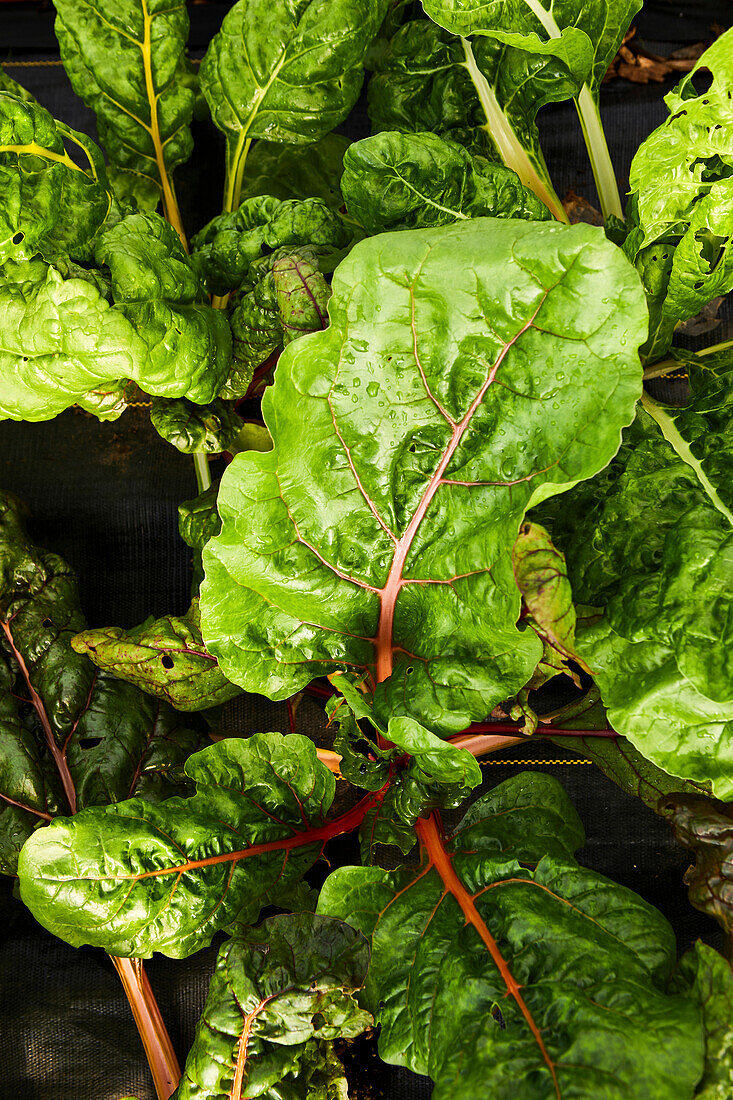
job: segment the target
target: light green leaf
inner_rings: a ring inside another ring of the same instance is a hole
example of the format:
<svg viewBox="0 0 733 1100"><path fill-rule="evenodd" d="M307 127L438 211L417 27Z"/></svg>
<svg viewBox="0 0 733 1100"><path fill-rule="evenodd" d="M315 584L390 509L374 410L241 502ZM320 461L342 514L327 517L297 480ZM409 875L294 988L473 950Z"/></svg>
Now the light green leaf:
<svg viewBox="0 0 733 1100"><path fill-rule="evenodd" d="M208 405L197 405L184 398L172 400L157 398L153 401L150 415L151 422L160 436L184 453L203 452L217 454L233 449L242 427L242 422L231 404L217 400Z"/></svg>
<svg viewBox="0 0 733 1100"><path fill-rule="evenodd" d="M90 139L59 122L31 98L20 98L0 88L0 264L9 259L22 260L41 255L48 260L68 259L86 261L92 259L94 239L106 222L112 225L119 216L109 185L101 152Z"/></svg>
<svg viewBox="0 0 733 1100"><path fill-rule="evenodd" d="M262 408L275 448L266 454L239 454L224 475L219 496L223 532L206 546L202 609L203 636L229 679L250 690L285 699L319 675L345 668L372 679L378 716L408 715L435 733L458 731L526 684L539 658L541 645L533 634L515 629L521 603L511 567L511 549L526 508L599 471L615 452L640 390L640 368L635 350L647 324L640 286L620 252L591 227L476 219L446 228L381 235L358 243L334 275L329 328L295 342L284 351Z"/></svg>

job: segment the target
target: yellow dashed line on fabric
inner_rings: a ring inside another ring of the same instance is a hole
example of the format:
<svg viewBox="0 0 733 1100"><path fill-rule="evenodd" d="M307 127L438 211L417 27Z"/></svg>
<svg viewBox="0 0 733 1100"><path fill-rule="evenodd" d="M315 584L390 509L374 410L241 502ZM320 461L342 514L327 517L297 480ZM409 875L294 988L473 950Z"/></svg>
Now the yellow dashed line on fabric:
<svg viewBox="0 0 733 1100"><path fill-rule="evenodd" d="M593 765L593 761L584 759L572 760L547 760L541 759L515 760L493 759L495 760L478 760L479 766L500 766L523 765L548 766L583 765Z"/></svg>

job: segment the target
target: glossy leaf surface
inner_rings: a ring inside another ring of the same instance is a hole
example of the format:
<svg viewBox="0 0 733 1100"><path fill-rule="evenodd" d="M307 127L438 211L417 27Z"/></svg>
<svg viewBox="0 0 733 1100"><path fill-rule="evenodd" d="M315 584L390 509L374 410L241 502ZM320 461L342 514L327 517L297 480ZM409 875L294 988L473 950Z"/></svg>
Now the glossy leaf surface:
<svg viewBox="0 0 733 1100"><path fill-rule="evenodd" d="M58 259L91 260L93 252L93 239L105 223L119 217L107 177L101 152L90 139L57 121L35 101L18 97L0 86L0 261L31 259L39 254L49 261Z"/></svg>
<svg viewBox="0 0 733 1100"><path fill-rule="evenodd" d="M186 78L185 52L188 33L188 16L184 0L54 0L57 13L56 30L64 66L76 92L96 114L99 134L112 164L124 179L123 194L137 193L144 206L155 205L161 198L167 211L174 202L170 176L174 168L187 159L193 149L189 126L193 114L195 95Z"/></svg>
<svg viewBox="0 0 733 1100"><path fill-rule="evenodd" d="M448 224L458 220L483 216L548 220L552 217L547 209L510 169L470 154L462 147L429 132L413 134L385 131L352 144L345 155L341 186L348 211L371 233Z"/></svg>
<svg viewBox="0 0 733 1100"><path fill-rule="evenodd" d="M302 914L272 917L255 930L230 940L220 949L203 1014L174 1100L218 1100L229 1096L305 1098L315 1100L348 1095L343 1070L334 1054L329 1057L330 1039L356 1037L371 1023L371 1016L358 1007L353 995L363 984L368 969L369 951L365 939L346 924L329 918Z"/></svg>
<svg viewBox="0 0 733 1100"><path fill-rule="evenodd" d="M62 559L33 545L25 534L22 505L9 494L1 494L0 505L0 729L0 866L5 873L14 873L18 852L29 834L55 817L88 806L117 802L137 793L148 801L167 797L186 787L175 770L205 742L200 730L183 722L167 704L157 703L132 686L98 671L87 658L74 652L70 643L73 634L86 626L79 605L75 575Z"/></svg>
<svg viewBox="0 0 733 1100"><path fill-rule="evenodd" d="M201 452L219 454L233 448L243 423L230 403L217 400L208 405L197 405L184 398L172 400L158 398L153 401L151 412L151 422L160 436L183 453Z"/></svg>
<svg viewBox="0 0 733 1100"><path fill-rule="evenodd" d="M229 679L251 690L285 699L318 675L346 668L382 681L376 699L379 714L407 714L437 733L461 729L526 683L539 657L539 640L515 628L520 602L511 566L511 549L526 507L601 469L617 448L621 428L631 417L641 378L635 349L645 325L641 290L621 255L592 230L478 218L451 228L379 236L358 244L334 275L329 328L288 346L263 401L264 418L275 443L273 452L238 455L223 477L218 504L224 528L206 547L202 608L203 636Z"/></svg>
<svg viewBox="0 0 733 1100"><path fill-rule="evenodd" d="M154 950L181 959L208 944L216 931L255 922L262 905L277 903L278 896L297 883L318 858L329 833L323 822L334 796L335 782L332 774L317 758L314 743L299 735L256 734L246 740L229 738L188 759L184 772L196 785L196 794L188 799L172 798L157 806L137 799L59 820L27 841L18 864L24 903L47 929L73 945L94 944L116 955L149 956Z"/></svg>
<svg viewBox="0 0 733 1100"><path fill-rule="evenodd" d="M213 38L200 68L201 87L209 105L214 123L224 132L227 141L228 181L225 209L237 208L247 144L255 137L283 143L310 143L322 138L345 118L358 96L363 78L363 62L366 50L377 31L386 10L386 0L241 0L226 14L220 32Z"/></svg>
<svg viewBox="0 0 733 1100"><path fill-rule="evenodd" d="M100 668L118 678L134 684L146 693L165 700L179 711L200 711L219 704L240 694L240 689L226 681L215 659L208 653L201 637L198 602L196 598L186 615L181 617L168 616L158 620L148 619L138 627L128 631L114 627L84 631L74 636L71 643L76 653L83 653Z"/></svg>
<svg viewBox="0 0 733 1100"><path fill-rule="evenodd" d="M254 145L247 158L246 171L241 193L243 202L248 197L269 195L281 199L322 199L331 208L338 209L343 201L339 184L343 171L343 157L350 144L350 139L340 134L330 133L318 141L305 145L287 145L261 140Z"/></svg>
<svg viewBox="0 0 733 1100"><path fill-rule="evenodd" d="M593 672L614 729L628 737L645 756L669 773L703 784L711 782L716 796L733 798L733 675L726 638L732 580L731 554L733 517L723 498L729 494L727 476L728 373L713 371L684 412L668 410L644 400L656 421L642 411L630 431L606 490L581 487L569 496L566 510L553 521L553 534L566 553L576 600L605 609L603 618L590 619L577 634L577 648ZM709 432L711 448L701 439Z"/></svg>
<svg viewBox="0 0 733 1100"><path fill-rule="evenodd" d="M371 937L372 953L366 1000L381 1025L380 1054L388 1062L431 1074L436 1100L459 1095L465 1100L512 1093L533 1100L606 1097L621 1100L637 1091L660 1100L688 1100L702 1071L701 1024L694 1004L663 992L675 961L674 936L666 920L640 897L577 864L571 853L582 840L582 828L561 787L548 776L523 772L477 801L452 835L446 838L434 818L417 823L422 852L421 865L386 872L377 868L341 868L331 874L321 894L318 911L345 919Z"/></svg>

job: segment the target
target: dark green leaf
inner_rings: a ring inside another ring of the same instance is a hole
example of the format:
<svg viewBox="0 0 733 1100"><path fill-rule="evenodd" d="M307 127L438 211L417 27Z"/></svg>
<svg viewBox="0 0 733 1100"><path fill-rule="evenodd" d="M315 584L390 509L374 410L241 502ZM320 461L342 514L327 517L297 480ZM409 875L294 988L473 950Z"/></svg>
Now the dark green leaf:
<svg viewBox="0 0 733 1100"><path fill-rule="evenodd" d="M277 142L303 144L321 139L345 118L358 97L363 78L363 59L385 13L387 0L239 0L225 17L221 29L210 44L200 70L201 87L209 105L214 123L225 133L227 145L227 183L224 208L231 211L238 206L245 158L250 141L258 137Z"/></svg>
<svg viewBox="0 0 733 1100"><path fill-rule="evenodd" d="M447 224L466 218L489 216L549 220L551 216L547 209L511 170L470 154L462 147L429 132L413 134L386 131L351 145L344 158L343 193L348 210L370 233Z"/></svg>
<svg viewBox="0 0 733 1100"><path fill-rule="evenodd" d="M570 66L563 48L534 39L532 51L514 48L489 37L457 38L425 20L406 23L394 36L369 85L369 111L375 129L408 132L431 131L469 146L470 151L499 159L516 172L522 182L561 220L567 219L553 188L540 146L535 118L541 106L577 95L592 60L587 36L575 31L571 38L585 60Z"/></svg>
<svg viewBox="0 0 733 1100"><path fill-rule="evenodd" d="M188 613L182 617L168 616L158 620L149 619L136 628L129 630L114 627L84 631L74 636L71 643L76 652L85 654L100 668L118 678L134 684L146 693L165 700L179 711L200 711L224 702L240 694L240 689L227 681L221 672L215 659L206 650L200 632L198 600L194 599Z"/></svg>
<svg viewBox="0 0 733 1100"><path fill-rule="evenodd" d="M84 261L92 259L94 238L105 224L120 216L111 193L101 153L90 139L57 121L31 98L19 98L0 87L0 261L30 259L40 254L47 260L69 259Z"/></svg>
<svg viewBox="0 0 733 1100"><path fill-rule="evenodd" d="M188 799L174 798L157 805L136 798L114 806L84 811L71 818L58 820L26 842L19 863L22 899L42 925L72 945L94 944L114 954L149 957L155 950L180 959L208 944L216 931L254 923L263 904L277 904L278 896L298 882L319 857L330 830L321 825L334 797L335 777L317 758L315 746L306 736L259 733L246 740L235 738L222 741L187 759L184 772L196 785L197 793Z"/></svg>
<svg viewBox="0 0 733 1100"><path fill-rule="evenodd" d="M372 956L365 998L381 1026L380 1055L388 1062L429 1074L435 1082L434 1100L459 1096L464 1100L513 1095L529 1100L552 1100L565 1095L584 1100L622 1100L635 1095L664 1100L689 1100L703 1069L699 1010L688 998L663 993L675 960L674 936L664 917L636 895L575 863L571 852L584 839L578 818L559 785L549 777L526 773L514 777L475 803L454 834L445 839L435 819L417 822L423 857L419 866L388 871L356 867L338 869L326 880L318 910L343 918L372 938Z"/></svg>
<svg viewBox="0 0 733 1100"><path fill-rule="evenodd" d="M686 992L701 1007L705 1037L705 1071L695 1093L696 1100L727 1100L733 1088L733 972L728 962L708 945L698 941L681 959L675 979L675 988Z"/></svg>
<svg viewBox="0 0 733 1100"><path fill-rule="evenodd" d="M247 158L246 171L241 193L242 201L250 197L267 195L282 199L300 199L315 198L323 200L330 208L337 209L342 205L340 182L343 170L343 157L350 144L350 138L331 132L316 142L306 145L287 145L261 140L255 144Z"/></svg>
<svg viewBox="0 0 733 1100"><path fill-rule="evenodd" d="M56 32L65 69L77 94L95 111L99 133L110 160L126 183L123 194L133 189L146 207L155 206L160 198L168 215L175 206L171 176L174 168L188 158L193 148L189 128L196 96L189 82L185 54L188 31L188 17L184 0L118 0L113 5L105 0L54 0L57 13Z"/></svg>
<svg viewBox="0 0 733 1100"><path fill-rule="evenodd" d="M274 441L273 452L238 454L224 475L218 501L224 529L206 546L202 609L203 636L229 679L247 689L286 699L318 675L346 668L377 681L378 714L406 714L435 732L458 731L527 683L542 650L534 633L516 630L520 601L511 567L511 548L527 507L602 469L617 448L620 430L632 415L641 380L636 348L646 326L641 288L619 251L590 227L477 219L446 228L379 236L359 243L334 275L329 328L288 346L263 401L263 415Z"/></svg>
<svg viewBox="0 0 733 1100"><path fill-rule="evenodd" d="M217 510L218 483L211 486L195 498L181 503L178 509L179 521L179 533L186 544L195 550L202 550L206 542L221 530L221 522Z"/></svg>
<svg viewBox="0 0 733 1100"><path fill-rule="evenodd" d="M22 506L9 494L0 495L0 620L2 644L0 663L0 867L13 874L19 849L29 834L57 814L125 799L136 793L146 800L165 798L187 787L176 777L176 769L205 742L198 728L184 725L171 707L154 701L131 685L99 672L89 660L73 651L70 638L86 624L79 608L75 576L61 559L32 545L24 531Z"/></svg>
<svg viewBox="0 0 733 1100"><path fill-rule="evenodd" d="M184 453L201 452L217 454L233 449L243 423L230 403L217 400L208 405L197 405L184 398L172 400L157 398L153 401L150 415L151 422L160 436Z"/></svg>
<svg viewBox="0 0 733 1100"><path fill-rule="evenodd" d="M328 1053L331 1039L356 1037L373 1021L369 1014L358 1008L353 996L366 977L370 952L364 937L339 921L307 914L272 917L255 930L227 942L220 950L202 1016L174 1100L221 1100L225 1095L315 1100L347 1096L346 1083L338 1060Z"/></svg>

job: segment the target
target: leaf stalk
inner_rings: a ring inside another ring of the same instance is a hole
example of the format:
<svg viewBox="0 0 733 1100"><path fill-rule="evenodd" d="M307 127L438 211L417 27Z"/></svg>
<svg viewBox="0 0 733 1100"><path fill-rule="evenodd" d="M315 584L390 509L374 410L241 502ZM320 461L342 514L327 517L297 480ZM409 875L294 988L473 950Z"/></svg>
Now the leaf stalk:
<svg viewBox="0 0 733 1100"><path fill-rule="evenodd" d="M158 1100L168 1100L177 1087L181 1074L178 1061L141 959L110 956L124 988L141 1038L144 1046L154 1082Z"/></svg>

